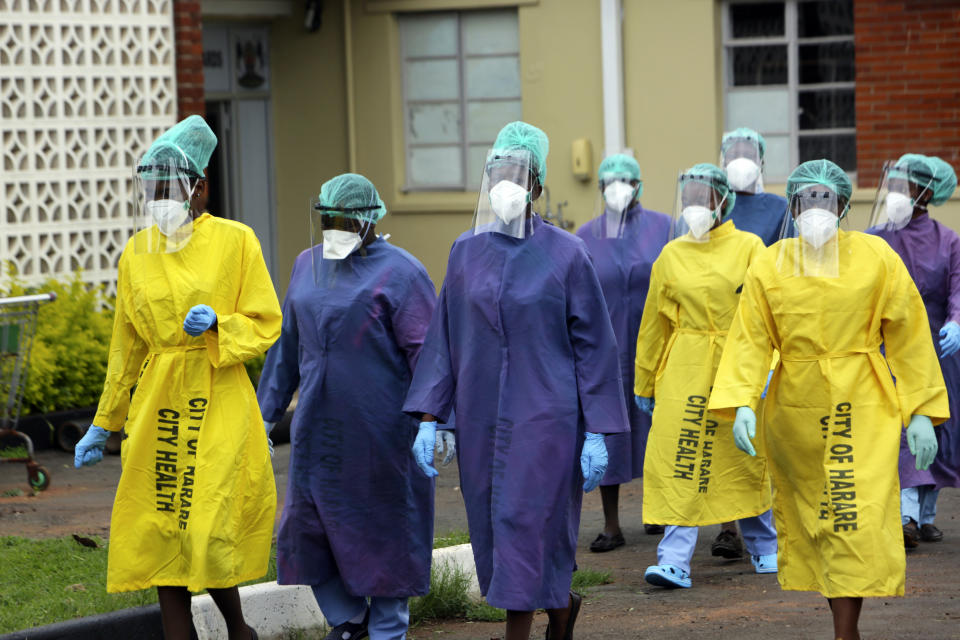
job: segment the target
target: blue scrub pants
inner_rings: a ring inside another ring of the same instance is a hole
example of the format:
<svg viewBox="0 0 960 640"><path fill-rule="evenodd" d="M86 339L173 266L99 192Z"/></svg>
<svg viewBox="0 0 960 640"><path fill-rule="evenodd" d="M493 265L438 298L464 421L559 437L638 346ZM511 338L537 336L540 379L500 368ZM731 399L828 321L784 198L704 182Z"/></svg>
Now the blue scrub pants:
<svg viewBox="0 0 960 640"><path fill-rule="evenodd" d="M922 486L906 488L901 490L901 506L902 524L907 524L911 518L919 525L933 524L936 514L936 503L940 489L935 489L935 485L922 485Z"/></svg>
<svg viewBox="0 0 960 640"><path fill-rule="evenodd" d="M689 573L691 561L698 536L699 527L668 525L661 541L658 546L658 565L671 564ZM773 523L772 510L768 511L758 516L738 520L747 551L751 555L769 555L777 553L777 534Z"/></svg>
<svg viewBox="0 0 960 640"><path fill-rule="evenodd" d="M361 614L369 607L370 611L368 626L369 640L404 640L409 623L408 598L372 597L368 599L362 596L353 596L347 592L340 578L336 577L322 585L311 587L318 604L328 623L335 627Z"/></svg>

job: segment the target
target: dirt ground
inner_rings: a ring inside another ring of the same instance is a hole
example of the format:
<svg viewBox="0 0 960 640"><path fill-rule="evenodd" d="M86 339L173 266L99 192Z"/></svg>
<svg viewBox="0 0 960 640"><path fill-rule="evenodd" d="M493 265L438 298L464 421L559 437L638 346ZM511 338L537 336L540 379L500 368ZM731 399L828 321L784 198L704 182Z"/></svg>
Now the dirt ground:
<svg viewBox="0 0 960 640"><path fill-rule="evenodd" d="M579 567L611 571L613 583L590 590L578 620L576 638L594 640L647 638L659 640L714 638L736 640L833 638L827 602L817 594L781 591L774 575L755 575L749 561L725 561L709 556L709 545L719 527L706 527L702 532L692 567L693 589L668 591L643 582L644 569L655 562L658 536L644 535L640 517L641 483L637 481L621 489L621 520L628 545L607 554L591 554L587 547L602 527L602 512L597 491L585 496L578 557ZM899 640L907 637L928 640L960 640L960 492L947 490L941 493L937 523L945 533L944 540L908 552L906 598L878 598L865 601L861 627L863 640ZM109 456L96 467L74 470L71 455L47 450L39 458L53 475L50 489L35 496L30 495L23 465L0 464L0 536L46 537L81 533L107 535L112 501L120 469L119 456ZM436 506L436 535L468 528L454 464L440 473ZM503 637L503 623L451 622L418 626L407 635L412 639L485 640ZM289 445L278 445L274 462L280 505L286 485ZM543 637L546 621L545 614L537 614L531 638ZM20 488L23 496L10 496Z"/></svg>

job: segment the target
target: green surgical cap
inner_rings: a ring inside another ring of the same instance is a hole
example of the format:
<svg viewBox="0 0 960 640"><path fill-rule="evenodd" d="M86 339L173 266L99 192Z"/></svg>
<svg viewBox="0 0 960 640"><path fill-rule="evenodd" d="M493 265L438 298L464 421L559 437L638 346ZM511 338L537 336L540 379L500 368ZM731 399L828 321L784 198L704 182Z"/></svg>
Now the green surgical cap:
<svg viewBox="0 0 960 640"><path fill-rule="evenodd" d="M951 197L955 190L957 185L957 176L952 166L941 158L931 155L930 160L935 164L935 175L933 189L934 194L930 203L935 206L939 206L945 202Z"/></svg>
<svg viewBox="0 0 960 640"><path fill-rule="evenodd" d="M740 140L745 140L757 143L761 160L765 154L766 143L762 135L751 128L741 127L723 134L721 144L721 154L725 154L729 147Z"/></svg>
<svg viewBox="0 0 960 640"><path fill-rule="evenodd" d="M792 172L787 181L786 190L786 198L791 201L793 197L798 191L813 185L822 185L827 187L848 203L852 193L852 184L846 173L837 164L825 159L805 161Z"/></svg>
<svg viewBox="0 0 960 640"><path fill-rule="evenodd" d="M681 177L681 182L698 182L706 185L714 189L721 198L726 197L723 216L727 216L732 210L735 204L736 197L736 193L730 189L726 174L721 168L709 163L700 163L685 171Z"/></svg>
<svg viewBox="0 0 960 640"><path fill-rule="evenodd" d="M378 222L386 215L387 211L385 206L372 182L362 175L350 173L345 173L337 176L324 183L321 188L318 206L320 211L326 215L340 216L352 218L364 221Z"/></svg>
<svg viewBox="0 0 960 640"><path fill-rule="evenodd" d="M527 150L531 155L532 168L538 177L540 184L544 183L547 169L546 160L549 149L549 143L547 135L537 127L521 121L514 121L504 126L499 133L494 144L494 150L499 153L516 149Z"/></svg>
<svg viewBox="0 0 960 640"><path fill-rule="evenodd" d="M600 181L617 179L630 180L641 180L641 175L640 168L636 160L632 157L625 154L614 154L604 159L601 163L598 170L598 177Z"/></svg>
<svg viewBox="0 0 960 640"><path fill-rule="evenodd" d="M154 148L163 145L171 145L183 152L189 162L191 169L197 176L201 177L217 144L217 137L203 118L197 115L191 115L173 126L161 135L153 144L147 154L148 157Z"/></svg>

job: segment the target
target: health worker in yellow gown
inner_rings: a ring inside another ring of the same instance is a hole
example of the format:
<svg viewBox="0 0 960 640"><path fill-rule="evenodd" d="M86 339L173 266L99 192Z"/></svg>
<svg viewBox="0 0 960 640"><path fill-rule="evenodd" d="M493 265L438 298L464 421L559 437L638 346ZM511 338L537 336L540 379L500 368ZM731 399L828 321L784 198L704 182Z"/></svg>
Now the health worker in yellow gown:
<svg viewBox="0 0 960 640"><path fill-rule="evenodd" d="M903 425L918 468L928 468L937 451L934 427L949 416L947 393L932 341L923 301L899 255L881 238L837 228L849 205L852 184L841 168L826 159L802 163L788 179L786 194L799 237L788 237L763 252L749 268L708 407L728 419L735 417L734 434L738 447L753 456L757 408L773 349L781 353L770 383L761 427L775 487L774 514L780 537L778 578L783 589L818 591L831 603L836 638L856 640L863 596L892 596L904 594L905 560L899 512L898 451Z"/></svg>
<svg viewBox="0 0 960 640"><path fill-rule="evenodd" d="M122 471L112 513L106 589L113 593L157 586L165 637L169 640L191 637L190 591L208 590L225 618L230 640L257 637L244 620L236 584L266 574L274 522L276 495L265 430L244 362L264 352L279 337L282 313L255 234L246 225L205 214L209 187L204 171L217 141L213 132L200 116L191 116L160 135L137 165L136 181L139 194L134 234L120 257L114 327L104 388L93 424L76 448L75 466L95 464L102 458L103 443L111 432L124 428L126 436L121 449Z"/></svg>
<svg viewBox="0 0 960 640"><path fill-rule="evenodd" d="M719 420L705 410L729 326L737 307L744 276L752 260L765 248L760 237L736 229L733 222L722 220L732 209L736 195L730 188L725 173L715 165L703 163L686 170L679 178L678 214L673 226L676 239L668 243L652 267L650 286L637 339L634 398L641 410L652 412L652 424L645 454L643 508L644 522L668 524L658 548L658 563L646 569L645 578L651 584L667 587L691 587L690 565L700 526L738 520L757 573L776 572L777 536L772 524L770 482L763 457L746 458L736 450L729 420ZM761 386L766 373L757 375Z"/></svg>

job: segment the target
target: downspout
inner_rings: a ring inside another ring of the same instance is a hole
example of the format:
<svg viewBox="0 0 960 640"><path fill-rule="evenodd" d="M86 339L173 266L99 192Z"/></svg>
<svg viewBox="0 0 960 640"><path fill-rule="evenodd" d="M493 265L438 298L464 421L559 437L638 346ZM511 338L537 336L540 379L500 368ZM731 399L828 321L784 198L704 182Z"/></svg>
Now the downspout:
<svg viewBox="0 0 960 640"><path fill-rule="evenodd" d="M345 71L347 121L348 155L348 172L356 173L356 159L357 155L356 147L355 112L354 76L354 71L352 51L352 33L351 4L350 0L343 0L344 23Z"/></svg>
<svg viewBox="0 0 960 640"><path fill-rule="evenodd" d="M622 152L625 147L622 28L622 7L621 0L600 0L601 8L601 42L602 64L604 130L604 156Z"/></svg>

